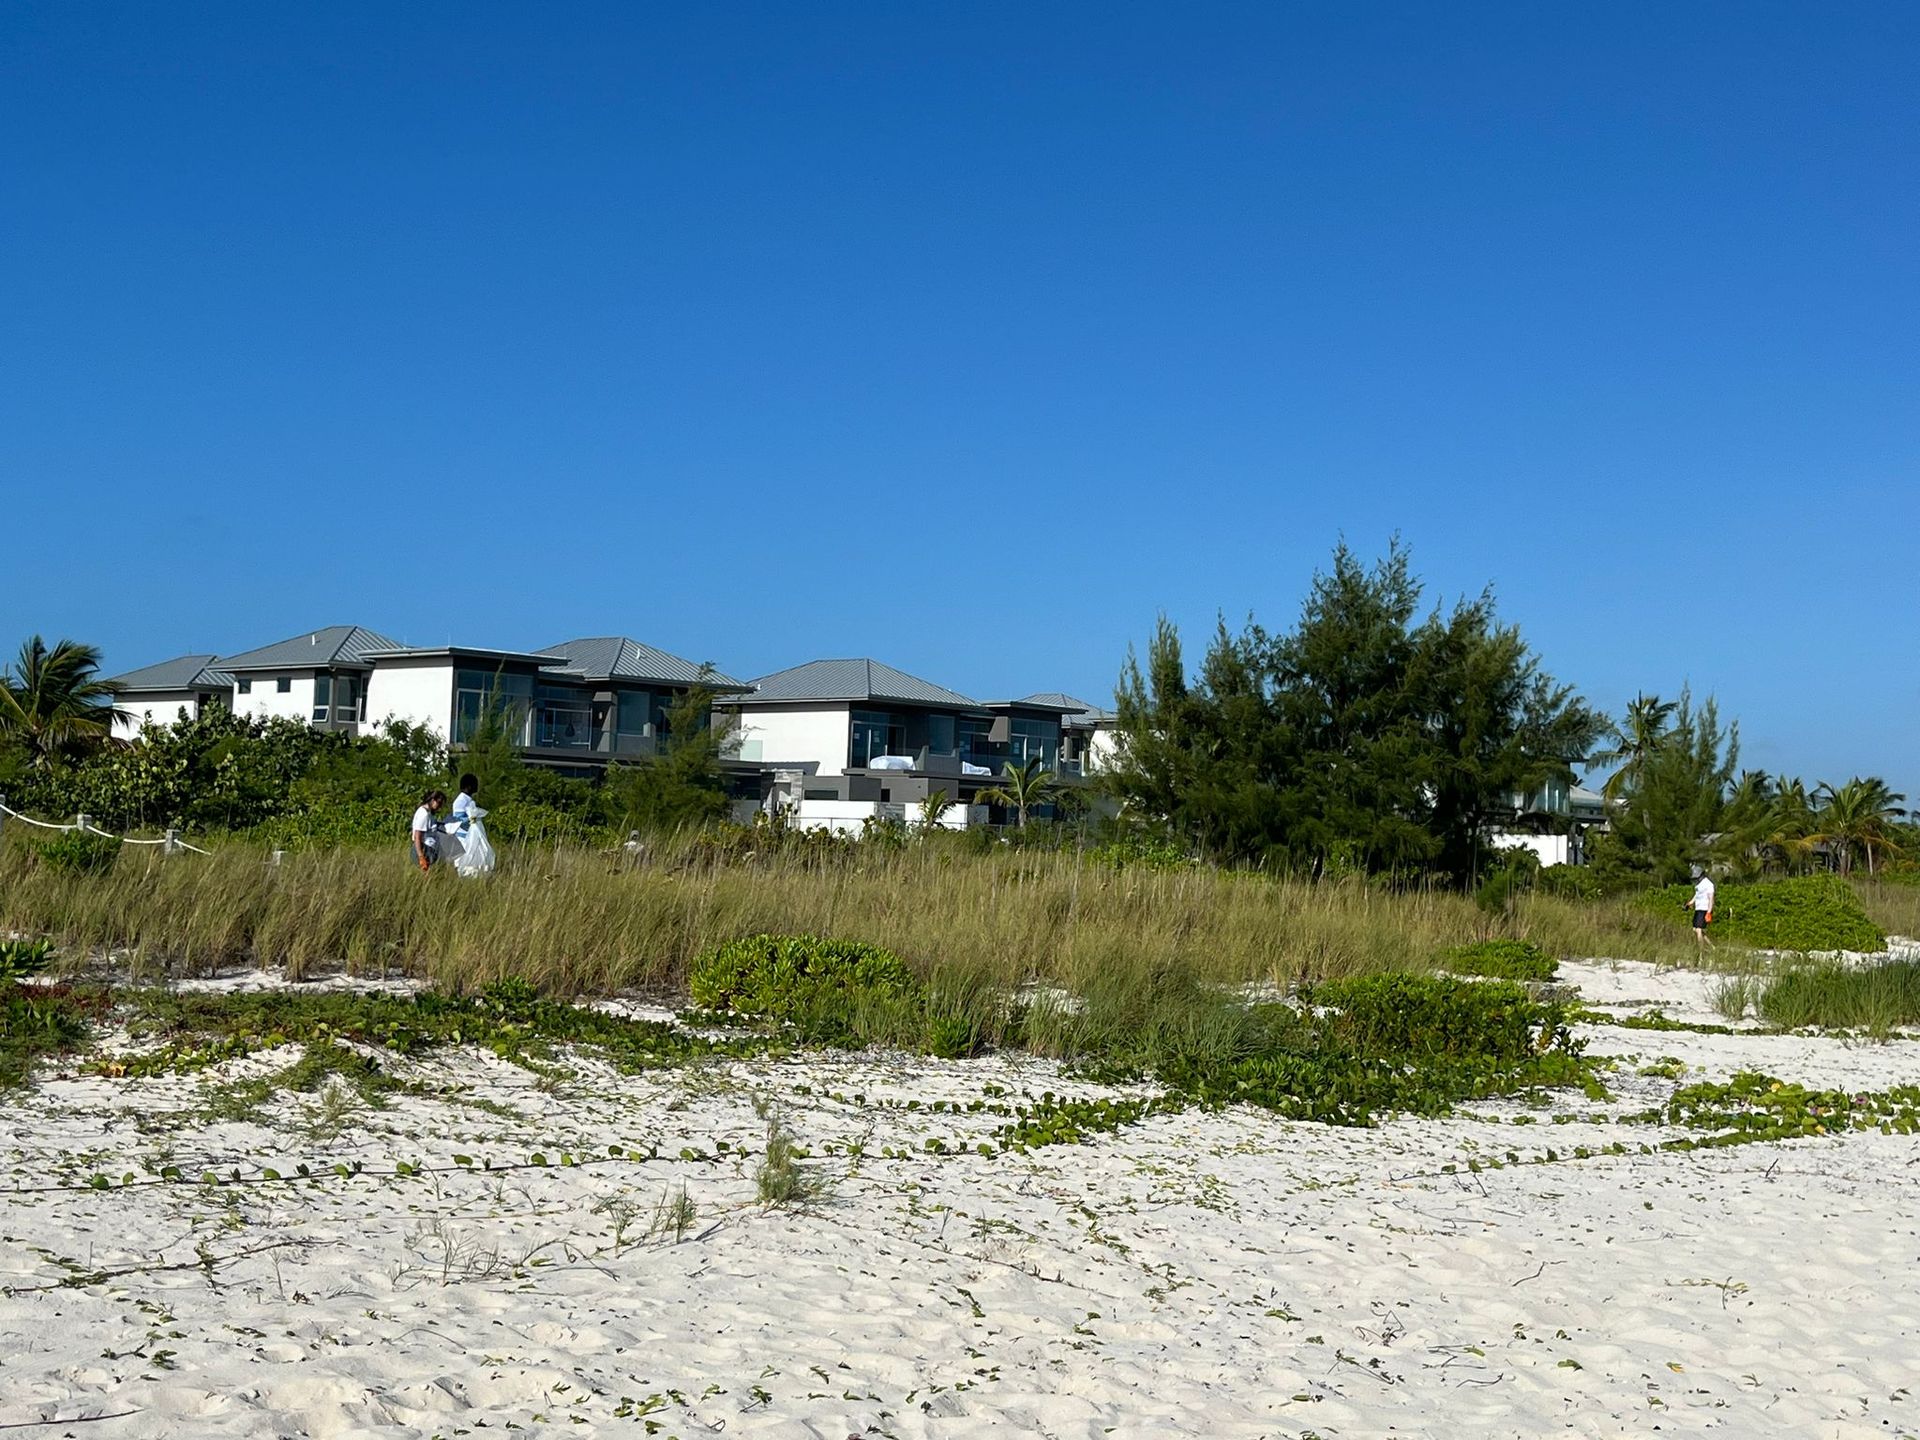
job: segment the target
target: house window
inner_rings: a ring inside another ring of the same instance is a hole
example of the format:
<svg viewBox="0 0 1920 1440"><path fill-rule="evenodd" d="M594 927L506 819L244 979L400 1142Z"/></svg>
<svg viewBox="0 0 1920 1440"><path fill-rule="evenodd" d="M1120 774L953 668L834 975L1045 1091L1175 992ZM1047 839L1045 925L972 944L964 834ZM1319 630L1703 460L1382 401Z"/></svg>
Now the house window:
<svg viewBox="0 0 1920 1440"><path fill-rule="evenodd" d="M1037 759L1046 770L1058 769L1059 749L1059 722L1016 716L1011 719L1008 758L1017 766Z"/></svg>
<svg viewBox="0 0 1920 1440"><path fill-rule="evenodd" d="M315 678L314 702L312 712L312 722L316 724L325 724L329 722L331 701L332 677L326 674L318 674Z"/></svg>
<svg viewBox="0 0 1920 1440"><path fill-rule="evenodd" d="M237 680L236 685L237 693L243 695L251 694L252 682L250 677L242 677Z"/></svg>
<svg viewBox="0 0 1920 1440"><path fill-rule="evenodd" d="M883 712L854 710L851 719L850 766L865 767L877 756L903 753L905 748L904 727L897 716Z"/></svg>
<svg viewBox="0 0 1920 1440"><path fill-rule="evenodd" d="M276 678L276 692L282 694L288 694L291 690L291 676L281 676Z"/></svg>

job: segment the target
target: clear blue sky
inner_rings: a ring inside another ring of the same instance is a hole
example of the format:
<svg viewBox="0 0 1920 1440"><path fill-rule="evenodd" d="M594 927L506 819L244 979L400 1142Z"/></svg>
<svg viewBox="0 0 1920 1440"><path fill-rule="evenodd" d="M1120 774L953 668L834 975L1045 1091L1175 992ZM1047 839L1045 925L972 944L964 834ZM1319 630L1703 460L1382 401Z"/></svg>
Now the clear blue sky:
<svg viewBox="0 0 1920 1440"><path fill-rule="evenodd" d="M524 646L619 631L748 677L814 657L868 654L980 696L1061 688L1099 699L1162 609L1198 640L1218 612L1284 626L1339 536L1372 555L1399 531L1436 595L1492 584L1554 671L1612 710L1640 689L1713 691L1744 726L1748 763L1832 780L1867 771L1920 793L1920 5L1741 3L1718 5L214 5L13 4L0 11L0 644L35 630L99 643L116 670L193 649L234 651L321 624L357 622L413 641Z"/></svg>

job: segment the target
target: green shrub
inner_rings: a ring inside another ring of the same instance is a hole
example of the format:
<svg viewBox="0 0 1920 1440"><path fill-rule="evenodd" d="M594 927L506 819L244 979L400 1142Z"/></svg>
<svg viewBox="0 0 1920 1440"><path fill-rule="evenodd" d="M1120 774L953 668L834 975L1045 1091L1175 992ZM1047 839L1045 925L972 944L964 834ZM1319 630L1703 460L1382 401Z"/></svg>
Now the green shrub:
<svg viewBox="0 0 1920 1440"><path fill-rule="evenodd" d="M1557 970L1557 961L1531 942L1506 939L1497 939L1456 946L1442 952L1437 958L1438 967L1455 974L1484 976L1502 979L1543 982L1552 980Z"/></svg>
<svg viewBox="0 0 1920 1440"><path fill-rule="evenodd" d="M1748 884L1728 884L1717 888L1711 936L1750 946L1792 951L1847 950L1873 952L1885 949L1886 936L1869 918L1853 888L1838 877L1823 875ZM1691 885L1677 885L1649 892L1645 903L1671 916L1677 925L1690 922Z"/></svg>
<svg viewBox="0 0 1920 1440"><path fill-rule="evenodd" d="M1363 1057L1425 1058L1439 1056L1479 1056L1506 1061L1519 1061L1567 1040L1567 1007L1533 1001L1521 986L1507 981L1476 981L1398 973L1336 981L1312 988L1304 997L1313 1005L1333 1011L1324 1019L1330 1037L1344 1049Z"/></svg>
<svg viewBox="0 0 1920 1440"><path fill-rule="evenodd" d="M54 837L36 842L34 847L40 863L58 874L97 874L105 872L112 866L122 847L122 842L116 838L89 831L71 830Z"/></svg>
<svg viewBox="0 0 1920 1440"><path fill-rule="evenodd" d="M51 961L53 950L51 942L46 940L0 940L0 985L17 982L21 978L38 974L45 970Z"/></svg>
<svg viewBox="0 0 1920 1440"><path fill-rule="evenodd" d="M875 945L810 935L780 936L762 934L727 942L697 960L688 982L696 1006L788 1022L815 1043L850 1044L879 1039L895 1039L918 1028L916 1011L921 985L901 958Z"/></svg>
<svg viewBox="0 0 1920 1440"><path fill-rule="evenodd" d="M1087 852L1087 858L1094 863L1116 869L1139 869L1151 871L1162 871L1195 868L1199 863L1184 847L1169 839L1139 834L1128 834L1102 845L1091 847Z"/></svg>

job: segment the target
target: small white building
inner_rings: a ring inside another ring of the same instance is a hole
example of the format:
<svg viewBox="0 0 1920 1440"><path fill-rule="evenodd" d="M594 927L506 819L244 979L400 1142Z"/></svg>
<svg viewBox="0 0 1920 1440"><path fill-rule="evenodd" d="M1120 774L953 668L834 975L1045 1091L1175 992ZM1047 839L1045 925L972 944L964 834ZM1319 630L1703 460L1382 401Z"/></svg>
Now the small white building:
<svg viewBox="0 0 1920 1440"><path fill-rule="evenodd" d="M226 707L231 695L232 676L216 666L219 657L209 654L182 656L115 677L109 682L114 689L116 710L112 732L114 739L131 740L148 724L166 726L175 723L183 714L189 719L197 719L209 709Z"/></svg>

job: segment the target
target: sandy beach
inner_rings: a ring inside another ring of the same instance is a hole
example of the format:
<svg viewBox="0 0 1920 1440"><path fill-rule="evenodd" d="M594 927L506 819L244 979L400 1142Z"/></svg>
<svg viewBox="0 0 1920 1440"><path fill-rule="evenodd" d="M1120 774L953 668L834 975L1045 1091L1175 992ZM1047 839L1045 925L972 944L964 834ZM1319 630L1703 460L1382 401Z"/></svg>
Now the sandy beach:
<svg viewBox="0 0 1920 1440"><path fill-rule="evenodd" d="M361 1108L343 1092L274 1096L254 1119L214 1114L217 1087L288 1064L287 1049L149 1080L54 1071L0 1109L8 1190L0 1228L0 1425L87 1437L591 1435L1230 1437L1642 1435L1919 1435L1920 1138L1874 1132L1692 1151L1568 1156L1681 1133L1614 1119L1664 1101L1678 1085L1755 1068L1789 1081L1865 1090L1920 1082L1914 1042L1591 1027L1588 1053L1616 1057L1604 1104L1575 1093L1364 1130L1292 1122L1246 1107L1158 1116L1081 1143L982 1155L1005 1107L1024 1095L1141 1093L1079 1083L1045 1062L866 1055L714 1063L632 1077L582 1055L543 1075L468 1047L385 1063L409 1088L383 1109ZM1590 1004L1711 1023L1704 976L1627 963L1562 966ZM799 1210L765 1210L754 1197L770 1108L806 1148L821 1193ZM684 1190L692 1215L666 1216Z"/></svg>

